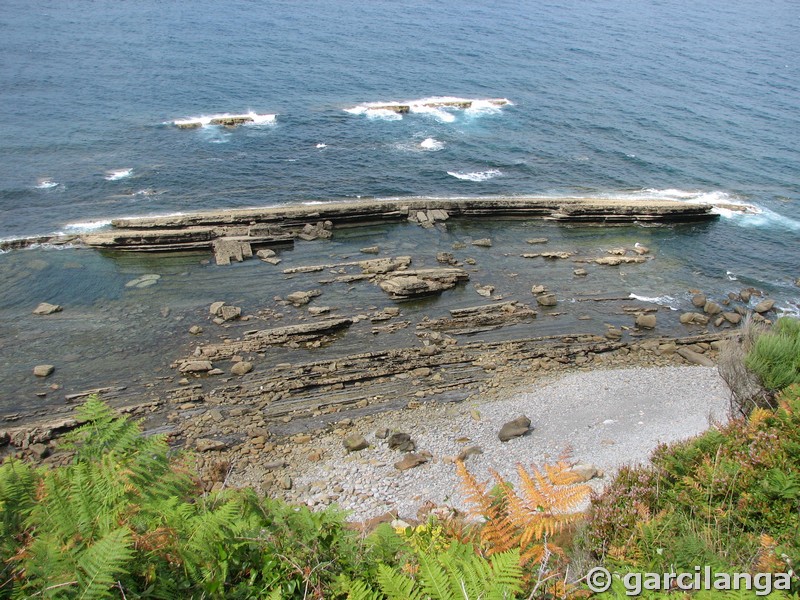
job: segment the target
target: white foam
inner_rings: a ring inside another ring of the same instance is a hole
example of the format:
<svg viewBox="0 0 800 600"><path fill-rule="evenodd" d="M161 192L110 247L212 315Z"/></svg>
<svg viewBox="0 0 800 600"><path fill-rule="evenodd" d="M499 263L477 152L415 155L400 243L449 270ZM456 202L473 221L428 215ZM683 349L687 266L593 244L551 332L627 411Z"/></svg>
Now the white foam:
<svg viewBox="0 0 800 600"><path fill-rule="evenodd" d="M56 182L49 178L40 179L35 187L38 189L50 189L58 186L60 183Z"/></svg>
<svg viewBox="0 0 800 600"><path fill-rule="evenodd" d="M314 146L318 149L322 149L327 147L327 144L323 143L319 143Z"/></svg>
<svg viewBox="0 0 800 600"><path fill-rule="evenodd" d="M419 99L400 101L392 100L388 101L368 102L344 109L347 113L355 115L365 115L370 119L393 120L399 120L403 119L403 114L386 107L393 106L408 106L409 113L430 116L443 123L450 123L456 120L455 112L461 111L471 116L477 116L501 112L503 107L514 105L507 98L496 98L476 99L447 96L434 96ZM458 106L468 104L468 107Z"/></svg>
<svg viewBox="0 0 800 600"><path fill-rule="evenodd" d="M242 125L262 125L275 123L277 118L277 114L259 114L252 111L239 114L224 113L192 117L172 121L173 124L179 127L192 127L205 127L212 126L212 120L226 118L247 118L251 120Z"/></svg>
<svg viewBox="0 0 800 600"><path fill-rule="evenodd" d="M64 226L66 230L70 230L70 233L81 232L88 232L103 228L111 225L112 220L108 219L107 220L103 220L80 222L69 223Z"/></svg>
<svg viewBox="0 0 800 600"><path fill-rule="evenodd" d="M419 145L419 147L427 151L437 151L441 150L445 147L445 143L435 139L436 138L429 137L422 141Z"/></svg>
<svg viewBox="0 0 800 600"><path fill-rule="evenodd" d="M447 171L447 174L458 179L476 182L486 181L502 174L500 170L496 169L492 169L490 170L464 173L464 172Z"/></svg>
<svg viewBox="0 0 800 600"><path fill-rule="evenodd" d="M679 310L676 304L676 300L673 296L666 295L651 297L630 293L629 298L644 302L657 304L662 306L666 306L672 310Z"/></svg>
<svg viewBox="0 0 800 600"><path fill-rule="evenodd" d="M410 112L416 114L423 114L431 117L443 123L453 123L456 119L455 115L451 114L446 108L433 106L424 105L420 104L421 105L410 105Z"/></svg>
<svg viewBox="0 0 800 600"><path fill-rule="evenodd" d="M114 181L126 178L132 175L133 168L129 168L127 169L120 169L107 171L105 178L108 181Z"/></svg>

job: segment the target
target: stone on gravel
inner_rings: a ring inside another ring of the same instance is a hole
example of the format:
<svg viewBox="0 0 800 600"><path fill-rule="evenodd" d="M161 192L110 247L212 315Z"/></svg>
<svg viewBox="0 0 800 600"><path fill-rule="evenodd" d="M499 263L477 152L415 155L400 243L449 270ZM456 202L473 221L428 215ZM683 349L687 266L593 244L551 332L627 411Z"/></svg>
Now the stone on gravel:
<svg viewBox="0 0 800 600"><path fill-rule="evenodd" d="M345 448L348 452L352 452L359 451L365 449L369 447L369 443L363 435L356 433L348 436L343 440L343 444Z"/></svg>
<svg viewBox="0 0 800 600"><path fill-rule="evenodd" d="M522 436L526 434L531 430L531 420L524 415L522 415L508 422L503 425L498 435L501 442L506 442L514 438Z"/></svg>
<svg viewBox="0 0 800 600"><path fill-rule="evenodd" d="M410 452L416 450L416 445L408 433L397 432L390 435L387 442L389 449L396 450L403 452Z"/></svg>
<svg viewBox="0 0 800 600"><path fill-rule="evenodd" d="M403 471L414 468L429 461L428 457L420 453L408 453L399 461L394 463L394 467L398 470Z"/></svg>

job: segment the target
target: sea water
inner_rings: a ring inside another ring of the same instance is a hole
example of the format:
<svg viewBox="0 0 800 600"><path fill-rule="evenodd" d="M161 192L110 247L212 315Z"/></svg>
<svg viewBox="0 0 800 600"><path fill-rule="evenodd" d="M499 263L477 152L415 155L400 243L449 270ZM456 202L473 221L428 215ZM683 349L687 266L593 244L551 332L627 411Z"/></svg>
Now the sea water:
<svg viewBox="0 0 800 600"><path fill-rule="evenodd" d="M0 239L103 229L113 217L362 198L538 195L683 200L714 204L721 218L715 223L669 229L657 235L659 258L669 257L669 266L619 291L650 299L683 298L694 287L718 295L750 285L766 290L787 311L797 311L800 246L800 4L791 0L719 3L673 0L634 3L621 0L471 3L449 0L268 2L249 1L170 3L143 0L138 3L5 0L0 21ZM124 313L128 259L63 255L41 248L0 255L0 310L7 329L39 301L109 303ZM210 125L213 115L256 114L254 122L234 129ZM565 244L582 245L587 238L610 239L618 234L588 230L564 232ZM29 362L6 359L6 377L27 377ZM135 273L171 270L158 260L140 258ZM470 108L430 107L431 99L471 100ZM36 332L11 329L3 334L4 341L36 339ZM407 114L374 108L394 102L411 106ZM182 130L174 123L200 119L202 127ZM627 242L642 239L634 229L623 235ZM172 303L190 288L177 288Z"/></svg>

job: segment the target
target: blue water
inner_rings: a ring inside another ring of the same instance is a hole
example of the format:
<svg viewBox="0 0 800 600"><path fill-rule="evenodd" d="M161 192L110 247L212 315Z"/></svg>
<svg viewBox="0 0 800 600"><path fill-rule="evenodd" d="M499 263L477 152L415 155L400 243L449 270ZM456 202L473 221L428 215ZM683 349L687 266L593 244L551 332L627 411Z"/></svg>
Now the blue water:
<svg viewBox="0 0 800 600"><path fill-rule="evenodd" d="M479 3L448 0L371 1L157 2L3 0L0 23L0 238L81 229L117 216L361 197L531 194L668 197L754 204L762 214L736 217L728 213L704 235L687 238L687 254L696 257L699 270L720 263L762 284L792 287L800 262L800 6L795 0L710 2L682 0L635 2L620 0ZM498 110L410 114L394 120L345 111L366 102L404 101L431 97L506 98L513 103ZM180 130L170 123L178 118L251 111L278 114L273 125Z"/></svg>

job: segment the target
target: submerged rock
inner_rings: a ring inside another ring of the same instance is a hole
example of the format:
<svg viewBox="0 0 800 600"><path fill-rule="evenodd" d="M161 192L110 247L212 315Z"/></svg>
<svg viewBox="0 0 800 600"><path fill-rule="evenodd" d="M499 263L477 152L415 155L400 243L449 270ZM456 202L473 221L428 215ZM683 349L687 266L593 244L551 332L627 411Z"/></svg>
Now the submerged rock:
<svg viewBox="0 0 800 600"><path fill-rule="evenodd" d="M53 373L56 368L52 365L36 365L33 370L33 374L38 377L43 377L41 378L47 377Z"/></svg>
<svg viewBox="0 0 800 600"><path fill-rule="evenodd" d="M51 304L46 302L42 302L34 309L32 314L37 315L48 315L63 311L63 306Z"/></svg>

